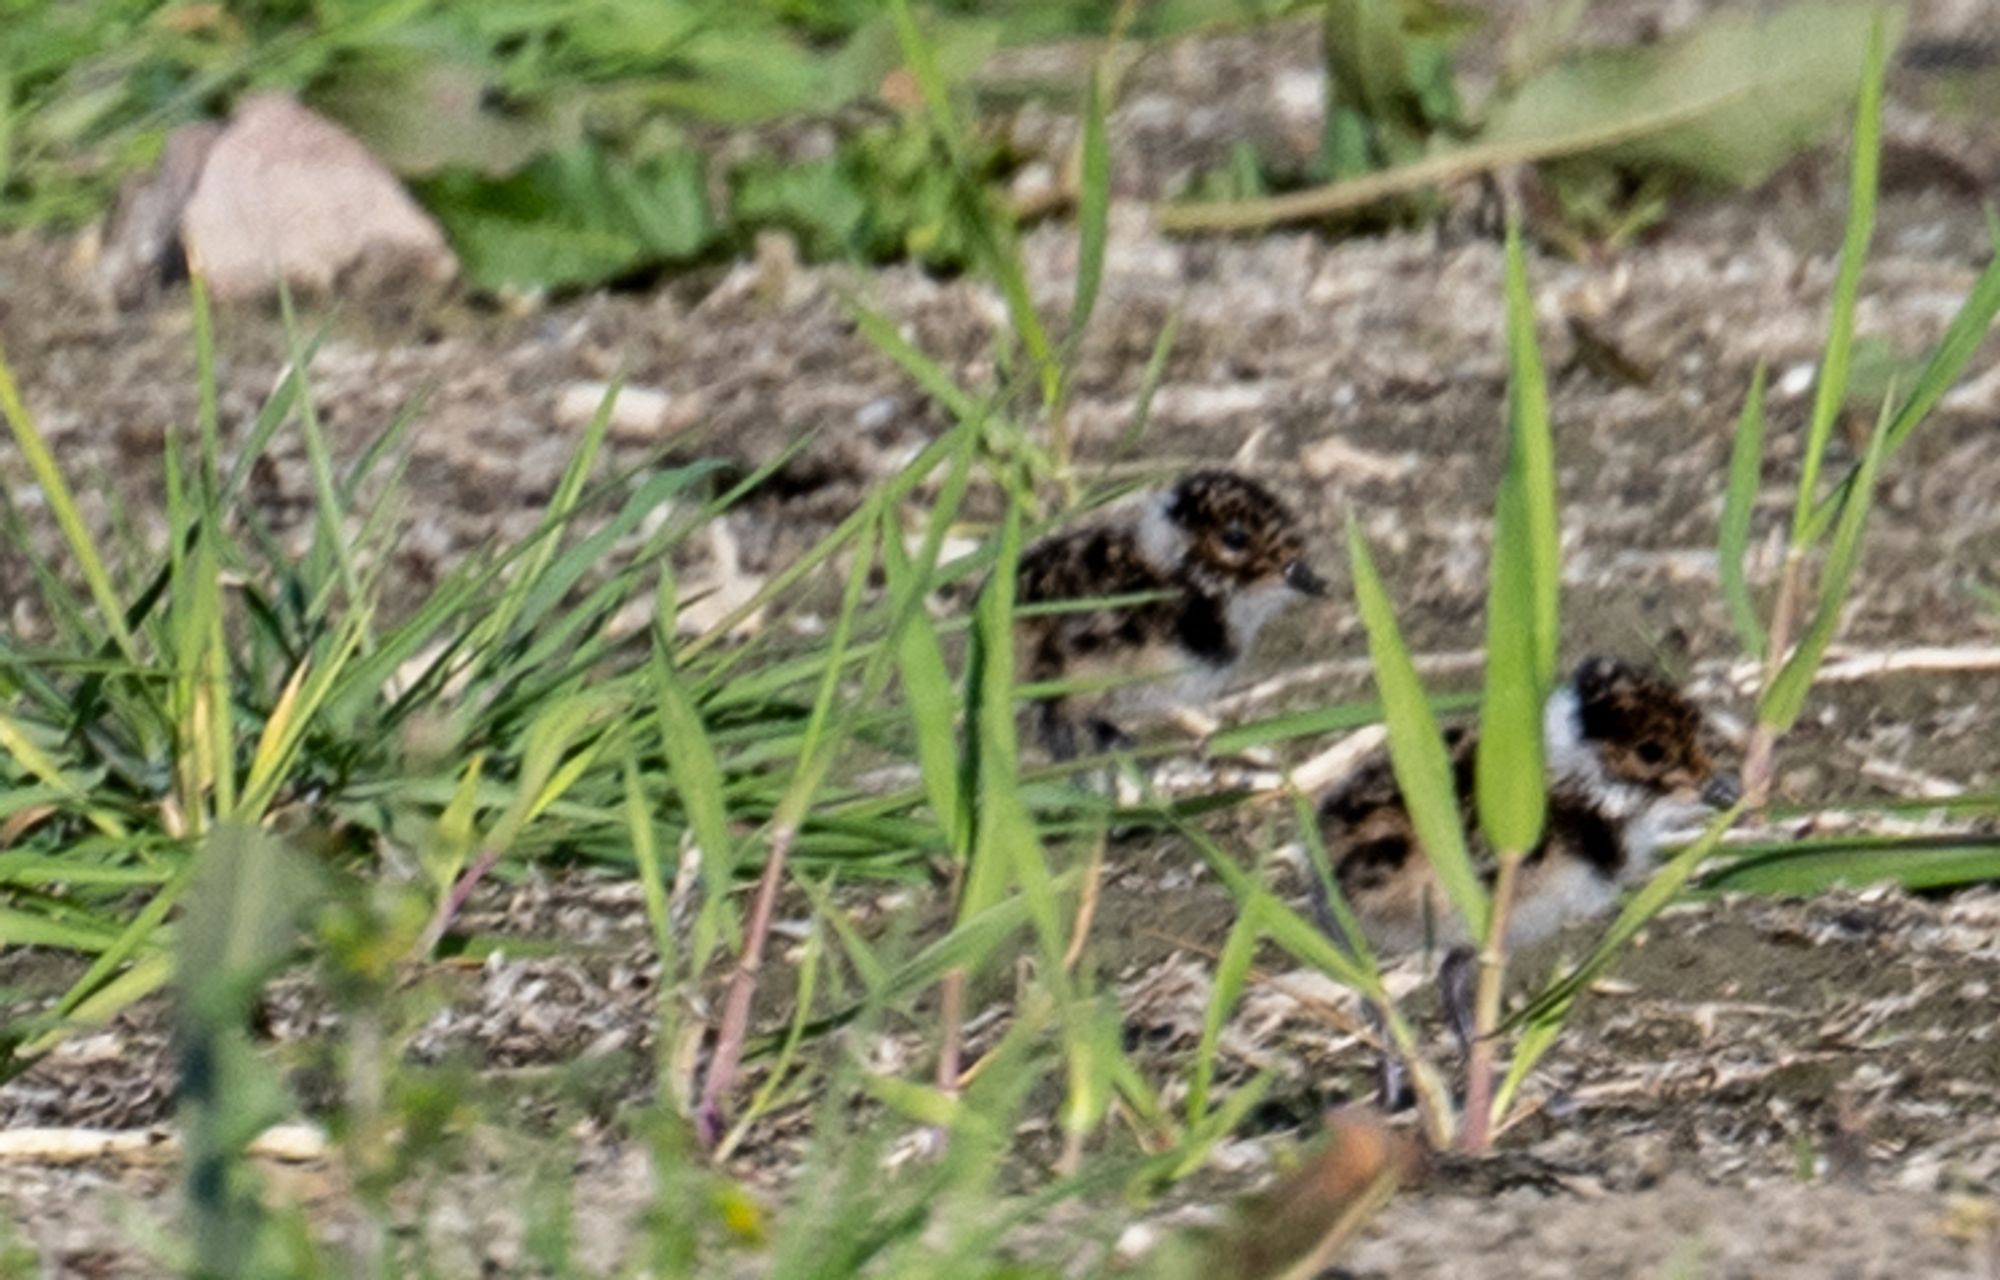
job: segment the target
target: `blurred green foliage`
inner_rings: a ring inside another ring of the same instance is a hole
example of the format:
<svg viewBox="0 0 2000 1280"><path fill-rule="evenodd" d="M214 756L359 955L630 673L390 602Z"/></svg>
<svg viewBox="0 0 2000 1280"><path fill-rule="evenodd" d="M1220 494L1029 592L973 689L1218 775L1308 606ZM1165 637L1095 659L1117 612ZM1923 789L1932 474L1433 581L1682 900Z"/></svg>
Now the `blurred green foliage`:
<svg viewBox="0 0 2000 1280"><path fill-rule="evenodd" d="M1427 211L1426 194L1453 182L1535 165L1561 218L1534 229L1558 245L1595 240L1614 247L1663 217L1669 194L1698 184L1754 186L1833 127L1853 93L1852 68L1861 61L1870 30L1880 21L1892 49L1902 26L1896 6L1855 0L1806 0L1753 13L1725 7L1666 38L1633 47L1590 47L1578 38L1589 0L1526 7L1485 26L1435 0L1323 0L1328 102L1321 148L1313 164L1286 171L1268 157L1238 152L1225 169L1197 178L1190 194L1206 202L1164 210L1159 225L1174 231L1250 231L1281 222ZM1462 104L1452 59L1474 31L1501 42L1501 73L1492 93L1473 105Z"/></svg>
<svg viewBox="0 0 2000 1280"><path fill-rule="evenodd" d="M884 83L904 62L895 26L875 0L511 0L493 5L461 0L107 0L82 5L0 0L0 228L77 226L104 210L121 180L152 161L172 127L220 116L246 91L289 91L354 131L411 185L451 235L473 281L485 287L581 287L739 247L765 225L791 230L812 257L916 257L940 267L967 263L975 237L921 120L884 102ZM996 45L1104 33L1115 6L1083 0L945 0L925 11L926 31L949 82L961 87ZM1269 17L1272 0L1179 0L1135 9L1127 34L1144 39L1214 22ZM806 118L830 123L832 143L805 161L759 132ZM1012 169L1005 145L987 139L970 159L978 178L999 185ZM720 173L707 158L718 130L752 134Z"/></svg>

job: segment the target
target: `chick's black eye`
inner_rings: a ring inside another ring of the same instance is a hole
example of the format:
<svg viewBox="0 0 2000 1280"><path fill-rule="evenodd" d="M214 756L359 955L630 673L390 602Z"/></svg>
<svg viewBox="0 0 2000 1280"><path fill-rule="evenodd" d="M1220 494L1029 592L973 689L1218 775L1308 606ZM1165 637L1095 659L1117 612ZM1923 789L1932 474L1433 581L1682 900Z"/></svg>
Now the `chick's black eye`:
<svg viewBox="0 0 2000 1280"><path fill-rule="evenodd" d="M1666 752L1662 745L1656 741L1648 740L1640 743L1637 748L1638 758L1647 765L1659 765L1665 758Z"/></svg>
<svg viewBox="0 0 2000 1280"><path fill-rule="evenodd" d="M1231 526L1225 530L1221 536L1221 542L1226 549L1233 551L1243 551L1249 546L1250 538L1248 531L1239 526Z"/></svg>

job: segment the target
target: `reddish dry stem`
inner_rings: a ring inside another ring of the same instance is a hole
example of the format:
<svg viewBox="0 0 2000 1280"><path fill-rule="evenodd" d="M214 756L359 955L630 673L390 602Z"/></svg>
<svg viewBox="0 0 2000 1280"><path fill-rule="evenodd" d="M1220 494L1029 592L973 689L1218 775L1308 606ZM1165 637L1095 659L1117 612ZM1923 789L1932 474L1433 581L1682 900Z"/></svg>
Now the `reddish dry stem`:
<svg viewBox="0 0 2000 1280"><path fill-rule="evenodd" d="M497 863L502 851L496 847L482 850L465 869L437 908L418 941L413 953L419 958L431 956L445 933L476 887Z"/></svg>
<svg viewBox="0 0 2000 1280"><path fill-rule="evenodd" d="M1781 668L1791 644L1802 586L1803 560L1797 553L1786 556L1767 640L1763 688L1767 691ZM1742 773L1743 789L1749 811L1760 811L1768 801L1773 779L1776 732L1760 721L1754 727L1746 745Z"/></svg>
<svg viewBox="0 0 2000 1280"><path fill-rule="evenodd" d="M742 954L731 977L715 1046L695 1116L697 1138L705 1148L714 1149L725 1129L724 1101L733 1088L747 1034L751 1006L778 893L783 878L794 831L789 826L773 830L767 861L753 905Z"/></svg>

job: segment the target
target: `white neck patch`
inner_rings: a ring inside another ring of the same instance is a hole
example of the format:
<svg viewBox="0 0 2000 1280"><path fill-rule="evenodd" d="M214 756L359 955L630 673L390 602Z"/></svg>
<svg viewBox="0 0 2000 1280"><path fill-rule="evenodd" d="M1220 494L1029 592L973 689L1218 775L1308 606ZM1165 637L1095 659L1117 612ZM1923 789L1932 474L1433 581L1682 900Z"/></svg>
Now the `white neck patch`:
<svg viewBox="0 0 2000 1280"><path fill-rule="evenodd" d="M1138 524L1137 535L1140 552L1151 566L1165 574L1172 574L1178 570L1188 550L1189 542L1186 532L1168 515L1173 498L1172 492L1162 492L1146 499Z"/></svg>
<svg viewBox="0 0 2000 1280"><path fill-rule="evenodd" d="M1606 774L1596 747L1583 735L1579 700L1574 688L1566 684L1552 693L1545 707L1544 728L1545 765L1552 788L1579 793L1609 818L1623 822L1637 816L1648 807L1650 798L1638 787L1613 781Z"/></svg>
<svg viewBox="0 0 2000 1280"><path fill-rule="evenodd" d="M1241 652L1247 653L1254 644L1258 634L1266 624L1289 604L1295 593L1283 580L1274 580L1234 592L1228 600L1225 610L1230 632Z"/></svg>

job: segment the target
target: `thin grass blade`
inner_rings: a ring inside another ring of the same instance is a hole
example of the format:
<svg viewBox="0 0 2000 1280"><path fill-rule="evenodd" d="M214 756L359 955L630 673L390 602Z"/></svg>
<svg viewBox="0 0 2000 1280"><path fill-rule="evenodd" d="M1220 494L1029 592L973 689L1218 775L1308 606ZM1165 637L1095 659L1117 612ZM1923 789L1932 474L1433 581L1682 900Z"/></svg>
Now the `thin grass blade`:
<svg viewBox="0 0 2000 1280"><path fill-rule="evenodd" d="M1887 40L1882 16L1871 25L1861 92L1857 103L1851 157L1848 216L1833 294L1832 314L1803 455L1791 542L1795 549L1809 546L1810 518L1818 499L1820 473L1833 426L1845 403L1855 314L1862 271L1874 227L1879 178L1882 102L1887 59Z"/></svg>
<svg viewBox="0 0 2000 1280"><path fill-rule="evenodd" d="M1764 656L1767 640L1747 585L1746 560L1754 505L1761 478L1765 416L1766 367L1760 360L1755 368L1733 440L1727 490L1718 539L1719 575L1722 593L1746 653L1760 661Z"/></svg>
<svg viewBox="0 0 2000 1280"><path fill-rule="evenodd" d="M1798 645L1766 690L1758 708L1758 720L1782 733L1796 722L1825 653L1836 631L1862 547L1862 535L1874 500L1877 478L1885 452L1891 397L1885 404L1857 475L1856 485L1841 510L1822 575L1820 596L1813 620Z"/></svg>
<svg viewBox="0 0 2000 1280"><path fill-rule="evenodd" d="M1519 493L1520 552L1525 555L1532 605L1534 672L1538 688L1546 691L1554 685L1559 641L1560 537L1556 492L1553 433L1544 366L1535 329L1535 313L1518 220L1509 224L1506 254L1505 292L1509 383L1508 394L1509 474Z"/></svg>
<svg viewBox="0 0 2000 1280"><path fill-rule="evenodd" d="M1068 338L1072 348L1080 341L1095 308L1103 274L1107 246L1110 187L1110 161L1104 88L1100 73L1094 70L1087 85L1081 146L1077 214L1079 251Z"/></svg>

